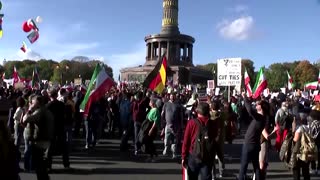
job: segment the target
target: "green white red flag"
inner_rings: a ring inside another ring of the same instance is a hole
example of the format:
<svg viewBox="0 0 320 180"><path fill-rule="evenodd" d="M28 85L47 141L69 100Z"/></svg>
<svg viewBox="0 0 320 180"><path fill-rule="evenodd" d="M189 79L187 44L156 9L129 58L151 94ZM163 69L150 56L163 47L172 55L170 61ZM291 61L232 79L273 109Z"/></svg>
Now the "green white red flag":
<svg viewBox="0 0 320 180"><path fill-rule="evenodd" d="M89 85L85 96L80 106L80 110L83 111L85 116L87 116L89 112L91 104L98 101L99 99L103 97L108 90L116 84L110 76L106 73L105 69L102 65L98 64L97 65L93 74Z"/></svg>
<svg viewBox="0 0 320 180"><path fill-rule="evenodd" d="M268 83L267 85L267 81L264 74L264 69L265 68L261 67L257 76L255 84L253 91L254 91L253 98L258 98L263 92L265 88L266 90Z"/></svg>
<svg viewBox="0 0 320 180"><path fill-rule="evenodd" d="M288 90L291 90L294 86L293 79L290 75L288 71L287 70L288 82Z"/></svg>
<svg viewBox="0 0 320 180"><path fill-rule="evenodd" d="M311 89L316 90L318 86L318 81L313 81L315 82L310 82L305 84L305 88L307 89Z"/></svg>
<svg viewBox="0 0 320 180"><path fill-rule="evenodd" d="M247 70L245 67L244 80L245 85L246 89L246 92L249 97L253 96L252 95L252 90L250 84L250 78L248 74Z"/></svg>

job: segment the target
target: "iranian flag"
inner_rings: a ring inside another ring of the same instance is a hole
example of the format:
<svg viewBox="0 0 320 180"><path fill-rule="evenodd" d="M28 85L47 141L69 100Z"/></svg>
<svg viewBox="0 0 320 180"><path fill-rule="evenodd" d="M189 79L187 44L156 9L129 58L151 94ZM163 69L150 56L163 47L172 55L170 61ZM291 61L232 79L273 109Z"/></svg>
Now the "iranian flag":
<svg viewBox="0 0 320 180"><path fill-rule="evenodd" d="M305 84L305 88L308 89L312 89L313 90L317 89L318 85L318 81L313 81L315 82L310 82Z"/></svg>
<svg viewBox="0 0 320 180"><path fill-rule="evenodd" d="M253 91L254 91L253 98L258 98L260 95L264 90L267 86L267 81L264 74L264 69L265 68L261 67L257 76L255 84Z"/></svg>
<svg viewBox="0 0 320 180"><path fill-rule="evenodd" d="M85 116L87 116L89 112L90 107L92 103L97 101L102 97L103 97L108 90L113 86L115 85L115 82L109 77L104 68L104 67L99 64L97 64L93 74L89 85L85 96L80 106L80 110L83 111Z"/></svg>
<svg viewBox="0 0 320 180"><path fill-rule="evenodd" d="M288 71L287 70L288 82L288 90L291 90L293 88L294 84L293 85L293 80Z"/></svg>
<svg viewBox="0 0 320 180"><path fill-rule="evenodd" d="M248 74L247 70L245 67L244 79L246 90L248 96L251 97L252 95L252 90L250 84L250 78Z"/></svg>

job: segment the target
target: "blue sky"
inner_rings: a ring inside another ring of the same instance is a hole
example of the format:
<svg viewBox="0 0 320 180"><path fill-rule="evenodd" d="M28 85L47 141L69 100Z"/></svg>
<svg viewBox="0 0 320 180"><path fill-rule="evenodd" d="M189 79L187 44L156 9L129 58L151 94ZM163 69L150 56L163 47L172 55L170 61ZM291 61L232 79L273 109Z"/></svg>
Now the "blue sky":
<svg viewBox="0 0 320 180"><path fill-rule="evenodd" d="M120 68L143 64L146 53L144 39L145 35L159 33L161 28L162 6L162 0L56 0L52 1L46 0L2 0L3 6L1 12L5 14L3 21L4 36L0 41L0 63L4 59L23 59L28 58L35 59L44 58L57 60L68 59L79 55L102 60L114 69L116 77ZM194 46L194 64L203 64L213 62L220 58L233 57L249 58L254 61L256 69L264 65L268 66L275 62L280 62L307 59L313 62L320 58L318 44L320 37L320 4L318 0L232 0L180 0L179 22L180 32L196 37L196 42ZM42 16L43 22L39 24L40 36L38 41L30 45L26 37L28 33L22 32L22 23L28 19L37 17ZM19 50L23 40L27 43L29 50L25 55Z"/></svg>

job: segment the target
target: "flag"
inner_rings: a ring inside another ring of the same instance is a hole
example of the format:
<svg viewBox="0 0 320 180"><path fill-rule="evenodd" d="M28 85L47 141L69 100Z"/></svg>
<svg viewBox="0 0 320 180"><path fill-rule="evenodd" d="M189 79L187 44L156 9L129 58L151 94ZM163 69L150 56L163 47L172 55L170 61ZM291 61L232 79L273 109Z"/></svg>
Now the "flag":
<svg viewBox="0 0 320 180"><path fill-rule="evenodd" d="M267 81L264 74L264 69L265 68L261 67L257 76L257 77L253 91L254 92L253 97L254 98L258 98L260 95L264 90L267 86Z"/></svg>
<svg viewBox="0 0 320 180"><path fill-rule="evenodd" d="M36 66L33 71L32 79L31 83L31 87L34 88L38 88L39 90L40 86L40 80L38 72Z"/></svg>
<svg viewBox="0 0 320 180"><path fill-rule="evenodd" d="M5 15L1 14L0 15L0 38L2 38L3 34L2 24L3 20L3 16Z"/></svg>
<svg viewBox="0 0 320 180"><path fill-rule="evenodd" d="M312 82L310 82L305 84L305 88L308 89L313 89L313 90L317 89L318 85L318 82L316 81Z"/></svg>
<svg viewBox="0 0 320 180"><path fill-rule="evenodd" d="M39 37L39 32L36 30L34 31L27 36L27 37L32 45Z"/></svg>
<svg viewBox="0 0 320 180"><path fill-rule="evenodd" d="M293 88L294 84L293 85L293 80L288 71L287 70L288 82L288 90L291 90Z"/></svg>
<svg viewBox="0 0 320 180"><path fill-rule="evenodd" d="M149 74L146 78L144 82L143 81L143 86L148 88L160 94L164 90L166 82L167 61L167 60L165 55L164 55L161 61L158 62L154 68Z"/></svg>
<svg viewBox="0 0 320 180"><path fill-rule="evenodd" d="M99 64L97 64L93 73L90 83L83 101L82 102L80 106L81 111L83 111L85 116L87 116L89 112L90 107L92 103L97 101L102 97L105 95L106 91L108 91L111 87L115 85L115 83L108 75L103 67Z"/></svg>
<svg viewBox="0 0 320 180"><path fill-rule="evenodd" d="M5 71L2 75L2 80L6 79L5 78Z"/></svg>
<svg viewBox="0 0 320 180"><path fill-rule="evenodd" d="M244 77L245 85L247 94L250 98L252 95L252 91L250 83L250 78L248 74L247 70L245 67L245 72Z"/></svg>
<svg viewBox="0 0 320 180"><path fill-rule="evenodd" d="M318 83L320 83L320 72L319 70L318 79Z"/></svg>
<svg viewBox="0 0 320 180"><path fill-rule="evenodd" d="M27 46L25 42L23 40L22 47L20 48L25 54L27 51Z"/></svg>
<svg viewBox="0 0 320 180"><path fill-rule="evenodd" d="M15 66L14 67L13 75L12 76L14 80L14 84L20 81L20 79L19 75Z"/></svg>

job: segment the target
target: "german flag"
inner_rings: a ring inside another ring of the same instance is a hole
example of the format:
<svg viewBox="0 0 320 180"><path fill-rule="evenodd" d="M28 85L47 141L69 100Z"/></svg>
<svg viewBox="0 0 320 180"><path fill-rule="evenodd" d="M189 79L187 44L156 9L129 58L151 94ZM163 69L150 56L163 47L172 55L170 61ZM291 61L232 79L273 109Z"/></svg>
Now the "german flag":
<svg viewBox="0 0 320 180"><path fill-rule="evenodd" d="M158 62L155 67L149 74L146 78L143 84L143 86L148 88L160 94L164 90L166 82L167 60L166 56L164 55L161 61Z"/></svg>

